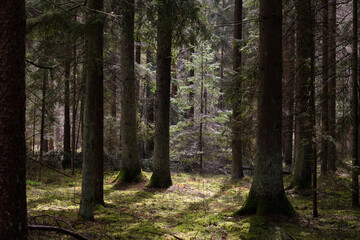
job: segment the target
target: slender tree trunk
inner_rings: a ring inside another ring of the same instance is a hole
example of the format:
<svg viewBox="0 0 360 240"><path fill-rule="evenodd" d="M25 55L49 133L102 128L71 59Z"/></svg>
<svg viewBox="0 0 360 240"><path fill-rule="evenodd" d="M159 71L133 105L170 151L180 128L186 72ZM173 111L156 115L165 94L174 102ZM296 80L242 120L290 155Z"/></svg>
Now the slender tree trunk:
<svg viewBox="0 0 360 240"><path fill-rule="evenodd" d="M220 92L218 103L218 107L220 110L224 110L225 105L224 102L223 90L224 80L224 48L223 44L221 44L221 48L220 63L220 88L219 92Z"/></svg>
<svg viewBox="0 0 360 240"><path fill-rule="evenodd" d="M123 23L122 21L121 51L122 85L121 117L122 147L122 158L118 180L118 184L125 183L137 182L141 180L141 169L138 149L137 132L136 109L136 84L134 62L134 15L135 11L134 6L134 0L121 0Z"/></svg>
<svg viewBox="0 0 360 240"><path fill-rule="evenodd" d="M312 55L311 48L313 40L312 8L310 0L300 0L295 3L295 8L297 20L296 25L296 76L295 94L296 98L296 105L295 110L296 114L296 128L295 163L295 167L294 176L290 186L299 189L307 189L311 188L311 172L313 152L312 143L312 128L310 108L311 80L311 61Z"/></svg>
<svg viewBox="0 0 360 240"><path fill-rule="evenodd" d="M351 101L352 123L352 156L353 160L352 163L353 167L359 166L358 153L358 119L359 121L358 112L358 86L357 88L358 80L358 0L353 0L353 37L352 70L352 97ZM358 176L357 172L354 168L352 171L352 207L359 207L359 187Z"/></svg>
<svg viewBox="0 0 360 240"><path fill-rule="evenodd" d="M146 84L146 123L148 127L149 130L151 125L152 126L154 122L154 95L152 92L153 87L153 83L149 75ZM151 156L153 152L154 148L154 138L155 137L151 136L147 139L146 144L145 150L147 156ZM151 56L151 52L148 48L147 52L146 63L150 63Z"/></svg>
<svg viewBox="0 0 360 240"><path fill-rule="evenodd" d="M283 185L282 164L281 130L282 108L282 0L276 0L272 1L264 0L260 0L260 68L260 89L258 105L257 155L255 166L255 171L252 185L248 196L243 206L238 212L240 214L272 214L293 215L295 212L285 194Z"/></svg>
<svg viewBox="0 0 360 240"><path fill-rule="evenodd" d="M68 165L70 161L71 163L71 149L70 147L71 143L70 139L71 141L70 116L70 77L71 63L69 51L67 56L64 64L65 64L65 81L64 108L64 136L63 140L64 146L64 155L65 161L66 161Z"/></svg>
<svg viewBox="0 0 360 240"><path fill-rule="evenodd" d="M190 89L188 97L188 99L190 106L188 113L188 119L193 120L194 118L194 91L193 87L194 83L193 79L195 76L195 72L194 68L191 68L190 73L189 71L189 76L188 85ZM194 62L193 61L192 55L194 54L194 47L191 47L190 50L190 62Z"/></svg>
<svg viewBox="0 0 360 240"><path fill-rule="evenodd" d="M204 156L203 147L204 143L203 142L203 128L204 110L204 66L203 57L201 57L201 81L200 86L201 84L200 91L200 118L199 123L200 121L199 132L199 158L200 172L204 171L203 170L203 154Z"/></svg>
<svg viewBox="0 0 360 240"><path fill-rule="evenodd" d="M97 186L102 186L102 177L97 174L101 170L102 172L102 163L99 162L99 152L94 150L99 148L97 144L102 143L102 135L100 136L96 129L97 120L102 119L103 115L96 119L94 115L99 114L99 102L97 105L95 99L102 103L102 99L98 99L99 90L95 89L102 86L103 76L103 15L97 11L103 10L103 0L88 0L88 10L86 14L85 34L86 48L86 58L85 62L86 74L86 81L84 115L83 156L82 187L81 199L79 212L79 216L88 220L94 220L94 214L95 192L96 190L98 195L99 188ZM102 128L102 125L97 125L97 127ZM99 199L97 199L96 203L99 203ZM95 139L95 136L101 139Z"/></svg>
<svg viewBox="0 0 360 240"><path fill-rule="evenodd" d="M322 133L321 152L321 175L327 175L328 155L328 125L329 127L328 118L328 84L329 76L328 59L329 40L328 35L329 31L328 24L328 16L329 18L328 9L328 0L321 0L322 10L322 92L321 113L322 111L321 120Z"/></svg>
<svg viewBox="0 0 360 240"><path fill-rule="evenodd" d="M171 71L171 60L172 38L172 7L173 1L169 0L159 0L158 13L157 38L157 62L156 85L155 121L155 135L154 158L154 167L153 174L150 180L149 186L156 187L160 187L164 188L172 185L172 182L170 172L169 137L170 105L170 93Z"/></svg>
<svg viewBox="0 0 360 240"><path fill-rule="evenodd" d="M26 156L25 133L25 1L21 0L6 0L1 2L0 13L1 39L0 37L0 145L0 233L1 239L6 239L27 240L27 221L26 198Z"/></svg>
<svg viewBox="0 0 360 240"><path fill-rule="evenodd" d="M73 93L72 106L72 134L71 145L72 143L71 150L72 150L71 155L71 170L73 176L75 174L74 165L77 150L76 145L76 125L77 105L77 91L76 87L77 81L77 64L76 45L76 40L75 42L73 52L74 59L73 74L73 84L72 89Z"/></svg>
<svg viewBox="0 0 360 240"><path fill-rule="evenodd" d="M233 101L232 130L232 179L240 179L244 176L242 162L243 156L242 149L242 145L241 117L242 113L241 108L241 102L242 96L241 91L242 83L240 67L241 67L241 60L242 55L240 50L241 46L239 42L235 42L233 52L233 69L235 73L233 90L234 88L234 95L237 98ZM234 37L235 41L240 41L242 38L242 0L235 0L235 6L234 17L235 21L234 30Z"/></svg>
<svg viewBox="0 0 360 240"><path fill-rule="evenodd" d="M316 117L315 94L315 57L316 59L315 52L315 34L313 30L312 32L311 43L311 66L310 97L310 111L311 127L310 125L311 133L311 139L316 139L316 129L315 131L316 123ZM312 151L312 160L311 158L313 168L312 169L312 185L313 191L312 195L313 211L313 217L318 217L317 191L317 145L315 141L311 141ZM311 29L315 29L314 28L315 21L313 13L312 15L311 13L312 19Z"/></svg>
<svg viewBox="0 0 360 240"><path fill-rule="evenodd" d="M40 156L39 158L41 162L43 160L43 156L45 143L45 124L46 106L46 95L47 87L48 75L48 71L47 69L43 69L42 72L42 98L41 117L40 138Z"/></svg>
<svg viewBox="0 0 360 240"><path fill-rule="evenodd" d="M328 94L329 102L328 122L329 124L329 136L333 139L329 142L328 155L328 169L331 173L336 171L336 150L335 141L337 137L336 134L336 15L337 9L336 0L332 0L332 1L329 7L330 16L329 23L329 96Z"/></svg>
<svg viewBox="0 0 360 240"><path fill-rule="evenodd" d="M284 85L283 96L283 120L282 141L283 155L285 164L289 167L293 164L293 144L294 122L294 105L295 71L295 29L293 25L295 19L293 16L294 12L290 11L287 15L287 21L284 21L284 29L286 34L283 43L283 58L284 56L283 63L284 67L283 72ZM286 11L293 6L293 3L289 1L284 2L285 6L287 6Z"/></svg>

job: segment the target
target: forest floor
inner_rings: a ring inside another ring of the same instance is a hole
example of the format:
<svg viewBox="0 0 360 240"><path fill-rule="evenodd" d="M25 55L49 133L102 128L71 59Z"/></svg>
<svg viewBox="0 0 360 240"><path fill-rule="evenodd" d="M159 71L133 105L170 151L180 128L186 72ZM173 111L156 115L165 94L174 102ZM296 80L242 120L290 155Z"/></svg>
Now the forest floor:
<svg viewBox="0 0 360 240"><path fill-rule="evenodd" d="M127 186L117 190L113 189L112 179L117 175L116 171L105 175L105 199L106 207L100 206L96 208L94 222L80 220L77 216L80 199L81 181L79 173L75 179L68 178L60 175L55 178L48 178L41 182L27 180L27 187L29 224L50 225L60 226L74 231L90 239L262 239L360 239L360 211L351 209L350 181L347 176L332 177L319 179L319 218L312 218L312 209L311 194L287 191L287 195L297 212L296 217L288 218L277 216L270 217L252 216L233 216L234 212L241 206L249 190L251 183L251 177L246 177L242 180L237 182L231 182L227 175L199 175L179 173L172 174L173 186L168 189L156 190L146 188L146 182ZM63 235L31 231L30 239L70 239ZM284 177L285 185L291 177ZM146 177L150 178L150 173L144 173Z"/></svg>

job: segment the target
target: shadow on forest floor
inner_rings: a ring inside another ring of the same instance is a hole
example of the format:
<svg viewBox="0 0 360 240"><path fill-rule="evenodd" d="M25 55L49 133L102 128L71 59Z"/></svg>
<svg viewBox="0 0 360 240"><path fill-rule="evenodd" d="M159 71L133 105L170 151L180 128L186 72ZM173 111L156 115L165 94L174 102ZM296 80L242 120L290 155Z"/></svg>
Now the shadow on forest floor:
<svg viewBox="0 0 360 240"><path fill-rule="evenodd" d="M221 175L198 175L178 173L173 175L173 186L166 190L154 191L145 188L145 183L130 185L120 190L113 190L111 180L117 174L113 172L105 176L105 207L99 205L96 209L94 222L86 222L78 219L77 214L80 200L81 182L80 178L72 179L62 179L47 184L40 182L28 181L27 187L29 216L48 215L65 220L71 224L77 232L92 239L285 239L360 239L360 211L352 210L350 204L350 183L347 177L319 178L319 218L315 219L311 217L312 210L311 196L304 196L292 191L287 192L289 198L298 214L295 218L286 218L278 216L268 217L254 216L234 217L233 213L241 206L250 188L251 178L247 177L240 181L231 182L227 176ZM31 239L64 239L56 235L41 236L39 232L30 234ZM284 177L286 183L290 177ZM150 174L144 173L149 178ZM40 224L48 224L44 221Z"/></svg>

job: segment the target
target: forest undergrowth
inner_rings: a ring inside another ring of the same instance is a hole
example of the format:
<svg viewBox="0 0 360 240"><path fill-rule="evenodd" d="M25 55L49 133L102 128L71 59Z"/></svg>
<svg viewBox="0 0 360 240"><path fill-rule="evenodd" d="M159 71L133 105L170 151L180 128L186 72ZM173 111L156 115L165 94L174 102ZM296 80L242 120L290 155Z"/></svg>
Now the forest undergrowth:
<svg viewBox="0 0 360 240"><path fill-rule="evenodd" d="M101 206L96 207L94 222L86 222L77 218L81 189L81 179L78 173L74 179L53 173L49 175L42 181L27 181L28 216L29 224L48 225L56 226L73 231L89 239L360 239L360 211L351 209L350 181L347 176L319 178L319 218L312 218L312 211L311 192L300 193L295 191L287 191L287 195L298 213L293 219L277 216L268 217L256 216L239 217L232 215L242 204L251 186L251 177L245 177L242 181L231 182L229 176L223 175L206 175L177 173L173 175L173 186L167 189L159 190L146 188L146 182L125 186L121 189L114 189L112 181L118 172L108 172L105 177L105 207ZM66 235L54 233L35 231L30 231L30 239L72 239ZM290 175L284 178L286 186L290 180ZM144 173L148 180L151 173Z"/></svg>

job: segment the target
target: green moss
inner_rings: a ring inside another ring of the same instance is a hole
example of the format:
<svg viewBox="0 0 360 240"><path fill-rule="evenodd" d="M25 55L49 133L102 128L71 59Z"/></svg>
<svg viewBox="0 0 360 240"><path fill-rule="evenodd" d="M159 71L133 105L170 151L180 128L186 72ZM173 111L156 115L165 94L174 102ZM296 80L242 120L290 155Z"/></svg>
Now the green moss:
<svg viewBox="0 0 360 240"><path fill-rule="evenodd" d="M126 183L137 183L145 180L146 179L144 175L143 175L141 171L137 172L132 172L125 169L121 169L118 174L116 178L112 181L116 183L115 186L120 185Z"/></svg>
<svg viewBox="0 0 360 240"><path fill-rule="evenodd" d="M250 191L248 196L240 210L239 210L234 214L239 215L247 215L252 214L269 215L274 214L278 215L293 216L295 213L295 211L284 193L276 198L271 197L267 196L256 196Z"/></svg>

